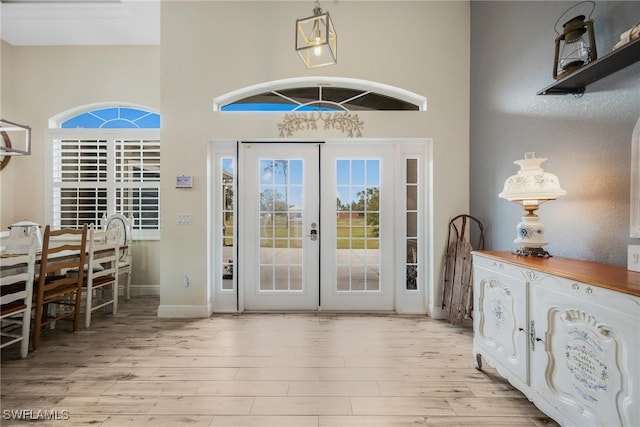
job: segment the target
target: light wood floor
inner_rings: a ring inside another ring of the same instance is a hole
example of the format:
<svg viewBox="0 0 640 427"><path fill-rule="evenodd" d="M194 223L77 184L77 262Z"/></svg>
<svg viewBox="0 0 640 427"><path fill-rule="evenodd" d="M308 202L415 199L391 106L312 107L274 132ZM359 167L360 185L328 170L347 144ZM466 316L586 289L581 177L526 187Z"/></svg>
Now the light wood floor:
<svg viewBox="0 0 640 427"><path fill-rule="evenodd" d="M73 334L61 327L45 333L40 348L21 361L16 348L4 349L2 354L1 425L6 426L26 424L10 419L10 410L31 410L28 417L45 417L44 413L70 419L36 425L125 427L228 426L490 426L557 426L489 367L485 372L474 370L471 351L472 331L467 327L456 327L421 316L302 314L263 314L217 315L207 319L160 319L156 317L157 297L137 297L128 302L121 302L118 317L98 315L90 327Z"/></svg>

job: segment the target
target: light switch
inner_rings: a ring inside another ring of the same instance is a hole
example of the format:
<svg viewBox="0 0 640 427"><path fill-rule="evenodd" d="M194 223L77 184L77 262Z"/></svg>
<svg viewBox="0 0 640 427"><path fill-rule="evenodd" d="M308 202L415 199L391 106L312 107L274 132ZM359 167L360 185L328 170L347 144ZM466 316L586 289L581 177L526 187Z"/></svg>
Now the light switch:
<svg viewBox="0 0 640 427"><path fill-rule="evenodd" d="M176 217L176 223L179 225L192 225L192 215L190 214L177 214Z"/></svg>

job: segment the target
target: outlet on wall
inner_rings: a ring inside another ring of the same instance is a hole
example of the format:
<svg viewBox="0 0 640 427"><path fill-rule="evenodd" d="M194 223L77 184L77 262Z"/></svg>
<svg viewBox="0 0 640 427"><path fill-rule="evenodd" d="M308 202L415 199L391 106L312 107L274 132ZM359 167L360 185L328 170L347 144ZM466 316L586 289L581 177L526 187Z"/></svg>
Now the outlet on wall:
<svg viewBox="0 0 640 427"><path fill-rule="evenodd" d="M191 280L189 275L187 274L189 273L184 272L182 276L182 284L184 287L188 287L190 284Z"/></svg>
<svg viewBox="0 0 640 427"><path fill-rule="evenodd" d="M628 245L628 270L640 272L640 245Z"/></svg>

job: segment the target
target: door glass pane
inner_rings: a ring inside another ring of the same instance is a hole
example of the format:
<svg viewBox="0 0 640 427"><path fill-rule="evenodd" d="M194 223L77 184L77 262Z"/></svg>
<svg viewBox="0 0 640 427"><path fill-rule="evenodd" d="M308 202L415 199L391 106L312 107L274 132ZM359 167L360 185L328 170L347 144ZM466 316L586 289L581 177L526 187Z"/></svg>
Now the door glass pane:
<svg viewBox="0 0 640 427"><path fill-rule="evenodd" d="M303 204L303 161L288 159L263 159L259 161L260 215L260 283L259 288L261 292L299 292L303 290L302 282Z"/></svg>
<svg viewBox="0 0 640 427"><path fill-rule="evenodd" d="M418 220L419 214L418 206L420 201L418 187L419 183L418 176L418 159L409 157L406 161L405 177L406 197L406 206L405 204L406 220L406 262L405 267L406 279L405 290L418 290L419 256L418 252L419 244L419 224Z"/></svg>
<svg viewBox="0 0 640 427"><path fill-rule="evenodd" d="M222 278L221 291L230 291L234 290L234 282L233 278L234 272L234 261L235 257L234 242L235 231L234 224L234 158L221 158L221 165L222 199L220 204L222 217L222 240L221 244L222 262L221 268L222 274Z"/></svg>
<svg viewBox="0 0 640 427"><path fill-rule="evenodd" d="M336 192L337 196L336 207L336 262L337 266L336 291L341 292L375 292L380 291L379 275L380 263L379 255L380 249L380 210L379 206L380 188L380 159L338 159L336 163Z"/></svg>

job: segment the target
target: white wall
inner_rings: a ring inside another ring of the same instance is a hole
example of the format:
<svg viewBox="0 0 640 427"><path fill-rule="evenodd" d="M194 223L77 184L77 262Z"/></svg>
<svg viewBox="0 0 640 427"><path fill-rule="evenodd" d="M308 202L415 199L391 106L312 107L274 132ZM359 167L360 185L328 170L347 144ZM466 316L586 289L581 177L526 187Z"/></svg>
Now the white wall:
<svg viewBox="0 0 640 427"><path fill-rule="evenodd" d="M49 118L64 111L83 105L100 102L127 102L147 106L153 109L160 109L159 57L160 51L159 46L80 46L18 47L2 42L2 88L1 109L3 118L32 127L32 156L14 157L0 174L1 208L0 227L5 230L9 224L23 220L30 220L44 225L50 222L45 216L45 182L51 178L44 175L46 132ZM159 286L159 268L158 241L133 244L133 254L136 260L132 284L136 292L140 286Z"/></svg>
<svg viewBox="0 0 640 427"><path fill-rule="evenodd" d="M323 5L331 14L339 36L338 65L308 71L294 52L294 20L311 14L312 3L308 2L163 2L161 30L162 60L162 156L163 184L161 288L160 315L205 315L210 310L207 289L206 177L208 142L215 139L278 138L277 124L282 121L282 114L228 114L212 112L212 99L235 89L263 82L299 76L325 75L365 79L403 88L428 97L428 112L358 113L365 124L364 137L416 137L433 138L433 215L434 268L431 272L436 286L432 291L431 302L437 308L440 303L441 260L446 242L447 224L452 217L468 210L469 11L468 2L337 2ZM173 189L175 175L194 175L194 188L186 191ZM175 219L178 213L192 213L193 226L177 226ZM191 287L182 287L182 273L191 275Z"/></svg>

